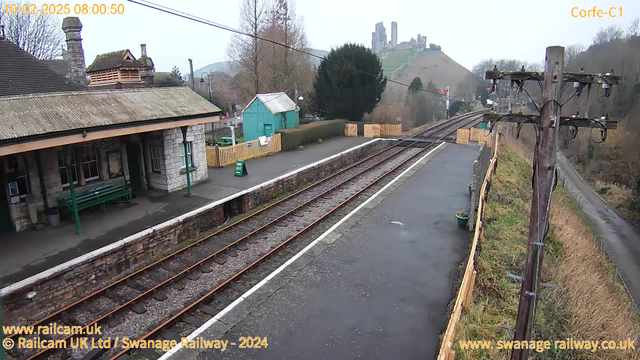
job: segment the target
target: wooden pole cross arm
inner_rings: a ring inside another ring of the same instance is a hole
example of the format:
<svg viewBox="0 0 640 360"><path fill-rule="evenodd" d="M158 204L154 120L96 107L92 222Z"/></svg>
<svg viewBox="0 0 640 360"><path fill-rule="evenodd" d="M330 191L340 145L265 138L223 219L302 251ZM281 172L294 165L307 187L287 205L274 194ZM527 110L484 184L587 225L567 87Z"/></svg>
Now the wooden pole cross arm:
<svg viewBox="0 0 640 360"><path fill-rule="evenodd" d="M610 73L600 74L574 73L565 72L563 76L563 82L579 82L582 84L599 84L620 85L622 84L622 77ZM500 80L523 81L529 80L544 81L544 72L528 72L524 71L512 72L502 72L495 70L490 70L485 73L485 80Z"/></svg>
<svg viewBox="0 0 640 360"><path fill-rule="evenodd" d="M570 126L588 128L595 128L611 130L617 130L617 121L584 118L578 117L572 117L560 116L560 126ZM497 121L501 122L520 123L530 122L532 119L536 124L540 125L540 115L508 114L485 113L483 116L483 122L490 122L494 123Z"/></svg>

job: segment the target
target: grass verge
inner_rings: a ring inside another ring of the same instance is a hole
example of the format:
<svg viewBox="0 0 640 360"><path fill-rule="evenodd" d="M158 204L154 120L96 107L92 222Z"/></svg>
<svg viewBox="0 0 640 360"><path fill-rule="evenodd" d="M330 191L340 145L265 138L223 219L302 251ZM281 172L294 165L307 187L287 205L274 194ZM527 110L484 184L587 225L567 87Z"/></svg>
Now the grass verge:
<svg viewBox="0 0 640 360"><path fill-rule="evenodd" d="M537 313L534 340L564 340L571 337L577 340L636 340L637 349L640 332L637 320L629 311L630 300L621 285L613 284L613 267L596 246L594 233L578 206L572 201L567 191L560 187L554 192L550 229L546 244L542 281L554 284L559 288L542 290ZM520 285L507 277L508 273L521 275L527 239L531 198L531 165L514 145L501 147L498 158L498 167L492 181L484 214L484 231L480 240L476 267L478 272L474 290L474 299L468 311L464 313L457 328L455 345L456 359L506 359L510 354L505 350L498 350L495 345L491 349L473 350L460 350L459 340L508 340L512 340L512 334L499 325L515 326ZM593 352L586 350L555 350L553 348L543 352L530 352L531 358L543 359L640 359L639 350L600 350Z"/></svg>

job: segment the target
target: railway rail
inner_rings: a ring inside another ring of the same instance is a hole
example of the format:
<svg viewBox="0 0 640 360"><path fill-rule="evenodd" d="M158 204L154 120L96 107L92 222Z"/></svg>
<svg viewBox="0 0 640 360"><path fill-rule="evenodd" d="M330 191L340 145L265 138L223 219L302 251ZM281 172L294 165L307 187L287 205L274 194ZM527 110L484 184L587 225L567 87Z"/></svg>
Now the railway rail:
<svg viewBox="0 0 640 360"><path fill-rule="evenodd" d="M175 339L204 323L296 253L296 243L301 236L401 168L409 165L428 149L460 128L478 123L482 113L470 113L439 123L410 138L399 139L396 143L303 188L270 205L218 230L183 248L154 262L35 322L31 326L55 323L59 325L91 327L99 324L103 329L102 337L125 336L142 340L158 338ZM125 349L66 350L54 349L38 349L31 352L9 352L11 357L21 359L49 358L62 359L72 357L125 359L129 351ZM150 359L157 359L161 354L150 349L140 350L137 355ZM420 140L435 137L436 141L421 148L414 146L426 143ZM51 338L69 340L78 335Z"/></svg>

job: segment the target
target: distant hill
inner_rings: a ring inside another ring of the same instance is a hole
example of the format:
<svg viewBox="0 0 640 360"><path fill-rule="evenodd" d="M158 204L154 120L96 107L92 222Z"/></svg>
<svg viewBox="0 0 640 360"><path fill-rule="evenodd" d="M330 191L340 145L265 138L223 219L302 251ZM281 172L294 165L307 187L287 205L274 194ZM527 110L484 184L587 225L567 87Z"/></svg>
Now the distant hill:
<svg viewBox="0 0 640 360"><path fill-rule="evenodd" d="M387 55L385 59L382 59L384 74L391 79L408 84L417 76L420 78L424 86L431 80L439 90L450 86L453 96L460 84L464 82L471 73L468 69L459 64L441 51L427 49L420 52L414 52L410 50L397 51ZM394 99L398 100L403 99L406 92L406 87L395 84L388 84L387 89L395 93Z"/></svg>
<svg viewBox="0 0 640 360"><path fill-rule="evenodd" d="M322 57L326 57L329 53L330 52L322 50L314 49L310 49L310 53L311 53L314 55ZM322 60L318 58L314 57L311 57L311 60L313 64L317 67L319 66Z"/></svg>
<svg viewBox="0 0 640 360"><path fill-rule="evenodd" d="M232 69L230 61L225 61L223 62L218 62L207 65L194 71L194 77L198 77L204 72L223 72L228 74L232 76L235 74ZM330 52L316 49L310 49L310 53L314 55L324 57ZM314 65L319 66L321 60L315 57L311 57L311 60Z"/></svg>
<svg viewBox="0 0 640 360"><path fill-rule="evenodd" d="M223 72L228 74L232 76L236 74L231 70L231 65L229 61L222 62L218 62L209 64L205 66L194 71L194 77L199 77L202 73L207 72Z"/></svg>

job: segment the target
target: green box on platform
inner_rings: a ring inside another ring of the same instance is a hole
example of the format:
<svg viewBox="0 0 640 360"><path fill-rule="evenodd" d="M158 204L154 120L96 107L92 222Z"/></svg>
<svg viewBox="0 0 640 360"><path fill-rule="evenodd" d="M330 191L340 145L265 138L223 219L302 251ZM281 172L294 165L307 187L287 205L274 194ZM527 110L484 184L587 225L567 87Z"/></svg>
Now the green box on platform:
<svg viewBox="0 0 640 360"><path fill-rule="evenodd" d="M487 129L488 131L488 127L486 122L481 122L480 124L480 128L483 129Z"/></svg>

